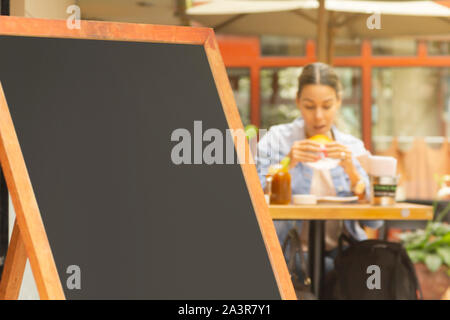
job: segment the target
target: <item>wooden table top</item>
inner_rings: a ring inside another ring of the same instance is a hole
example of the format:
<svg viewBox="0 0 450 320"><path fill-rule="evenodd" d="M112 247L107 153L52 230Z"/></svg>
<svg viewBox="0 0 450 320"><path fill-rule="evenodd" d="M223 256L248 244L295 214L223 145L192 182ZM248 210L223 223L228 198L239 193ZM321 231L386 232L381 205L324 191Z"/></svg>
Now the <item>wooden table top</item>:
<svg viewBox="0 0 450 320"><path fill-rule="evenodd" d="M320 203L316 205L269 205L269 209L272 219L277 220L433 220L433 207L431 206L407 203L399 203L389 206L376 206L368 204L360 204L356 203L350 204L340 204Z"/></svg>

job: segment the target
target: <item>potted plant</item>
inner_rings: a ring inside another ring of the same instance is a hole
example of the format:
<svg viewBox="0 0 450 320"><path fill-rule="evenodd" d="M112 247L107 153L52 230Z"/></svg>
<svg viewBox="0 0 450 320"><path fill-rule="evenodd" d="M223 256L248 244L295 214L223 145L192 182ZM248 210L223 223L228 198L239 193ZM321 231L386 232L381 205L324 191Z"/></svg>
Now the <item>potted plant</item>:
<svg viewBox="0 0 450 320"><path fill-rule="evenodd" d="M406 232L399 235L400 239L404 245L409 256L414 264L421 288L422 288L424 299L441 299L450 286L450 225L442 221L450 210L450 203L439 213L434 221L428 223L425 229L419 229L413 232ZM437 202L434 203L435 209Z"/></svg>

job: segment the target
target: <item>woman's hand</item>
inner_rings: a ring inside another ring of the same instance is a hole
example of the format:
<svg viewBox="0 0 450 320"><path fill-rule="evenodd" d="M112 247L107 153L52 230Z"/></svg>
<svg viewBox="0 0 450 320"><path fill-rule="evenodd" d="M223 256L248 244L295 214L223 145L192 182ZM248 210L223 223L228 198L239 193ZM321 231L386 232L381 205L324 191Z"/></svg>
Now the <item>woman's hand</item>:
<svg viewBox="0 0 450 320"><path fill-rule="evenodd" d="M294 142L291 148L289 155L287 155L291 158L290 164L290 168L294 167L300 162L314 162L321 158L316 154L321 151L319 143L309 140L302 140Z"/></svg>
<svg viewBox="0 0 450 320"><path fill-rule="evenodd" d="M330 158L341 159L340 164L349 177L351 184L351 188L354 193L362 196L365 189L365 185L362 181L361 175L359 174L357 169L354 164L352 158L352 153L347 147L336 142L333 142L326 145L325 155Z"/></svg>
<svg viewBox="0 0 450 320"><path fill-rule="evenodd" d="M330 158L339 159L341 160L340 164L344 169L347 172L353 169L354 169L354 167L352 159L352 152L345 146L336 142L331 142L326 145L325 154L325 156Z"/></svg>

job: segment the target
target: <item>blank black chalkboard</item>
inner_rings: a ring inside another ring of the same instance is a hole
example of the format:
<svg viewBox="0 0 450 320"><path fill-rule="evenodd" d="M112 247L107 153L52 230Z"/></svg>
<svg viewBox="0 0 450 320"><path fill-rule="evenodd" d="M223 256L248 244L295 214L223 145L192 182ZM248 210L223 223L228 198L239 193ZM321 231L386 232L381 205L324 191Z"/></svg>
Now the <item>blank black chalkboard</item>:
<svg viewBox="0 0 450 320"><path fill-rule="evenodd" d="M231 165L175 165L171 159L171 150L178 143L171 141L171 133L178 128L185 128L194 134L194 121L202 121L203 131L214 127L224 133L228 126L203 46L199 45L13 36L0 36L0 77L66 297L73 299L279 299L280 295L259 228L240 165L236 163ZM68 289L66 282L70 275L66 269L72 265L80 266L81 273L81 289Z"/></svg>

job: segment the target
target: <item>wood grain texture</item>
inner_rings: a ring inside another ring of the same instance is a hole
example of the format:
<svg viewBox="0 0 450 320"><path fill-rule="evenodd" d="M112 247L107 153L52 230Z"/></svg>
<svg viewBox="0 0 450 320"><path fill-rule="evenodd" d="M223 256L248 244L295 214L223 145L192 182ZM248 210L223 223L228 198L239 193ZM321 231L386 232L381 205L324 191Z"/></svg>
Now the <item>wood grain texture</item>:
<svg viewBox="0 0 450 320"><path fill-rule="evenodd" d="M295 300L297 299L274 226L270 216L257 173L252 157L249 151L250 150L246 139L244 155L238 146L236 148L239 159L247 159L247 161L240 161L243 173L249 193L270 261L280 292L282 299ZM223 61L213 32L212 31L204 45L208 60L210 65L221 102L227 121L229 128L233 130L243 130L243 126L234 98Z"/></svg>
<svg viewBox="0 0 450 320"><path fill-rule="evenodd" d="M27 256L24 243L21 237L19 228L16 220L13 230L7 254L0 284L0 300L14 300L18 299L22 283L24 271L26 266Z"/></svg>
<svg viewBox="0 0 450 320"><path fill-rule="evenodd" d="M8 35L59 38L74 38L104 40L165 43L192 44L202 45L206 40L210 30L209 28L194 28L190 27L124 23L112 22L90 21L81 20L81 24L80 29L70 29L67 27L66 20L54 20L31 18L8 16L0 16L0 35Z"/></svg>
<svg viewBox="0 0 450 320"><path fill-rule="evenodd" d="M429 206L404 203L398 203L391 206L374 206L367 204L329 204L307 205L270 205L269 208L272 219L277 220L294 220L298 219L305 220L432 220L433 216L433 207Z"/></svg>
<svg viewBox="0 0 450 320"><path fill-rule="evenodd" d="M16 213L16 220L20 230L20 234L25 246L26 250L41 299L65 299L64 294L40 213L19 143L5 97L1 83L0 85L0 160L7 184ZM23 260L23 256L15 258Z"/></svg>

